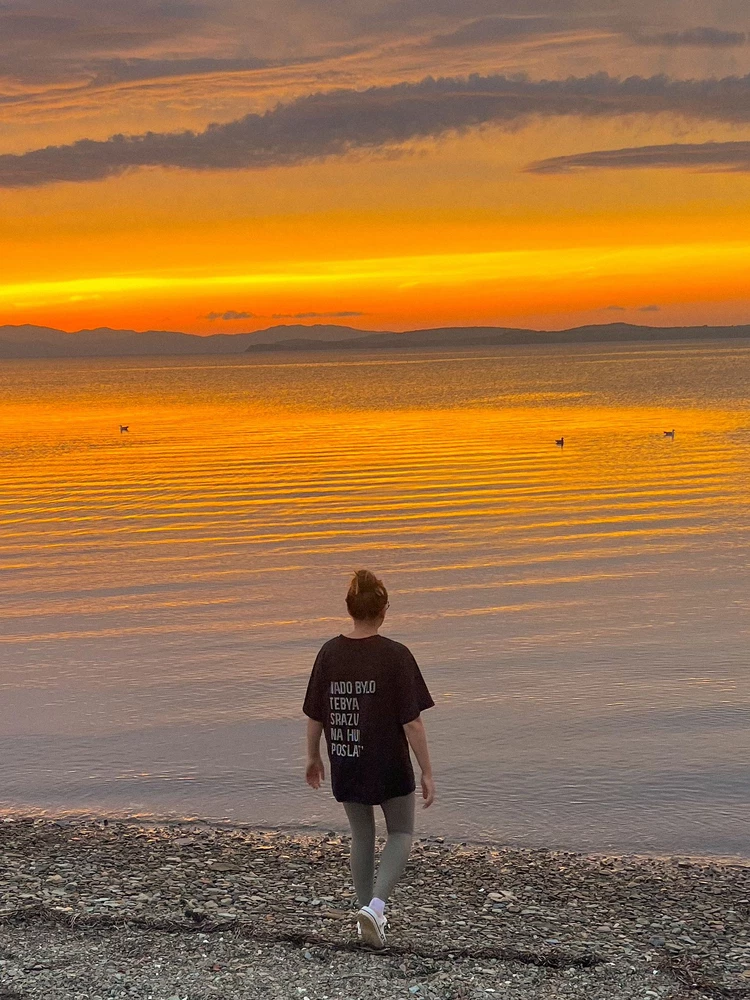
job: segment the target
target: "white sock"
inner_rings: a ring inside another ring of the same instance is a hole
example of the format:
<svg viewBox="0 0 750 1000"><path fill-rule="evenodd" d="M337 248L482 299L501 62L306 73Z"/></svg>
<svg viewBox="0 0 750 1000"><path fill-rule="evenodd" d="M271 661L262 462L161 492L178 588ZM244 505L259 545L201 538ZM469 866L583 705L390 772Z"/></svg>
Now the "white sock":
<svg viewBox="0 0 750 1000"><path fill-rule="evenodd" d="M372 909L380 920L384 920L384 911L386 904L383 900L377 897L374 897L369 904L370 909Z"/></svg>

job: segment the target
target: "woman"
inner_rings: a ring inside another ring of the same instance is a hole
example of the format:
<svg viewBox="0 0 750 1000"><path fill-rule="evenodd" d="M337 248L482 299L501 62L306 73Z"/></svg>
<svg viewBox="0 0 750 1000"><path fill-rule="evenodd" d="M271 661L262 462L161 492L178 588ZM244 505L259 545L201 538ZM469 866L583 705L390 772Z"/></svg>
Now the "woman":
<svg viewBox="0 0 750 1000"><path fill-rule="evenodd" d="M355 572L345 601L354 625L351 633L330 639L318 652L309 682L303 709L308 718L306 783L318 790L325 775L320 752L320 734L325 733L331 768L332 791L336 800L343 803L351 828L351 871L360 908L357 914L358 934L363 942L380 949L385 945L385 905L409 858L414 828L415 782L409 751L410 745L421 768L421 785L424 809L433 804L435 791L426 737L420 713L434 704L416 662L408 647L378 634L389 605L387 592L382 582L366 569ZM375 804L383 810L388 834L375 881Z"/></svg>

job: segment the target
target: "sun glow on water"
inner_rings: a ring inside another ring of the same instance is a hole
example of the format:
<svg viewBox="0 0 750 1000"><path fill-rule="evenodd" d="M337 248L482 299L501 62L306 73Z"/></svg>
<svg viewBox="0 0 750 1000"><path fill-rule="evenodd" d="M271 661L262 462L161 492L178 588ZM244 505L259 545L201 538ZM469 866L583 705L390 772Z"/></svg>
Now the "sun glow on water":
<svg viewBox="0 0 750 1000"><path fill-rule="evenodd" d="M6 804L63 802L135 812L154 807L292 823L305 807L296 783L299 695L317 644L343 627L341 588L353 566L370 565L382 572L392 593L389 631L415 648L440 707L434 750L443 774L443 825L461 833L489 830L580 844L667 845L728 852L746 820L726 747L736 760L745 640L750 421L746 382L747 347L674 346L504 350L450 357L372 357L337 365L308 356L281 359L239 358L7 363L2 366L0 547L4 697L5 771ZM195 771L190 787L115 781L123 769L170 775L179 762ZM18 747L33 736L43 757L18 786ZM585 804L570 813L559 790L572 783L586 787ZM685 769L682 791L665 799L659 775ZM481 797L479 771L494 773L501 796ZM481 751L465 744L466 726L481 740ZM239 762L231 749L239 739L247 756ZM477 824L466 827L469 798ZM85 764L95 781L75 776ZM544 816L556 815L554 836Z"/></svg>

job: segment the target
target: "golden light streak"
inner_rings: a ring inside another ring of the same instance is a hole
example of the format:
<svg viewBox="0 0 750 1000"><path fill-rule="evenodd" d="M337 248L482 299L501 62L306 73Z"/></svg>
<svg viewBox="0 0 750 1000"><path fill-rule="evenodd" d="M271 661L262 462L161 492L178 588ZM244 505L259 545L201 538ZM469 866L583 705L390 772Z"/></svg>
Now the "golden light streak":
<svg viewBox="0 0 750 1000"><path fill-rule="evenodd" d="M68 280L12 283L0 286L0 301L16 307L78 301L91 297L122 298L143 293L162 297L190 292L195 297L215 290L240 292L257 290L288 291L303 288L354 288L388 286L393 290L434 286L455 288L491 281L532 281L547 285L570 280L587 282L618 278L679 275L683 280L688 270L713 275L749 271L750 242L739 241L727 244L688 243L660 246L576 247L565 250L527 250L484 253L445 254L290 264L285 270L219 275L202 273L116 275Z"/></svg>

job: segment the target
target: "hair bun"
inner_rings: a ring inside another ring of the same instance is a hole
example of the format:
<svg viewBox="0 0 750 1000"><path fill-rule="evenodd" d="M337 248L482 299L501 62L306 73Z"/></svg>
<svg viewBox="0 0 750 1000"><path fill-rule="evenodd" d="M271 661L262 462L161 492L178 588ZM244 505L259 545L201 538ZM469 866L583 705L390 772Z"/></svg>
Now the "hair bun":
<svg viewBox="0 0 750 1000"><path fill-rule="evenodd" d="M363 593L374 592L383 587L382 583L371 571L362 569L355 571L352 581L351 590L354 594Z"/></svg>
<svg viewBox="0 0 750 1000"><path fill-rule="evenodd" d="M370 571L362 569L355 571L350 584L346 599L347 608L351 616L355 619L368 619L373 620L383 615L388 604L388 593L381 580Z"/></svg>

